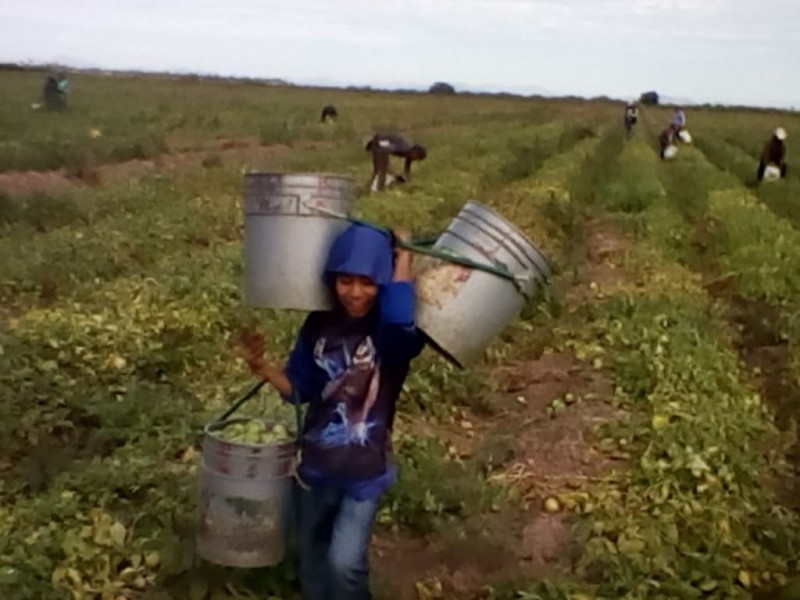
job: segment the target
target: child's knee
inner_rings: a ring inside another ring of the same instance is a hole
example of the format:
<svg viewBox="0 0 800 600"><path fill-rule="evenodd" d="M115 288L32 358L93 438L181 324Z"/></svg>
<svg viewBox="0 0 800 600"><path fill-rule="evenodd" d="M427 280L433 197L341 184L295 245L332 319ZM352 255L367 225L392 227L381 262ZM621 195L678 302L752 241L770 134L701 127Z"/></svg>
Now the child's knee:
<svg viewBox="0 0 800 600"><path fill-rule="evenodd" d="M338 551L332 552L329 557L329 561L332 577L342 586L349 588L359 588L367 584L368 572L367 562L363 552L357 551L350 551L340 548Z"/></svg>

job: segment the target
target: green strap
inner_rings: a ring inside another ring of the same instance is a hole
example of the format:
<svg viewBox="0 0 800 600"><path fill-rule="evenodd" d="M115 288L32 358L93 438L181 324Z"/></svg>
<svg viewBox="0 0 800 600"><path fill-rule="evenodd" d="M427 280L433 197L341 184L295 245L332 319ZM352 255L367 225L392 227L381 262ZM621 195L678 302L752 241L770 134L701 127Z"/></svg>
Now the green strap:
<svg viewBox="0 0 800 600"><path fill-rule="evenodd" d="M441 251L432 247L438 237L427 235L417 238L413 238L407 242L396 238L396 244L400 247L416 253L425 255L470 268L486 272L511 281L521 292L521 286L517 277L513 275L505 265L498 261L493 261L495 265L488 265L476 262L468 258ZM393 237L393 233L390 229L378 224L362 219L342 214L319 207L308 207L329 216L375 229L384 233L389 237Z"/></svg>

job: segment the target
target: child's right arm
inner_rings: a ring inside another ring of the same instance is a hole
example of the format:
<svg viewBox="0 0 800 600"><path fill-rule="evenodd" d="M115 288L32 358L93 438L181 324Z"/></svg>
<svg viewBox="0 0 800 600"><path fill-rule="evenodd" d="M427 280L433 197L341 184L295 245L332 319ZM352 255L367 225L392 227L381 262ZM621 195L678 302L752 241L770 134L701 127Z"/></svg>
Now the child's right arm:
<svg viewBox="0 0 800 600"><path fill-rule="evenodd" d="M266 356L264 350L264 337L262 333L245 332L240 336L239 354L248 364L253 373L270 383L287 402L308 402L320 394L325 382L320 369L316 365L313 353L313 340L309 340L308 330L313 328L313 312L306 321L300 331L285 368L281 368Z"/></svg>
<svg viewBox="0 0 800 600"><path fill-rule="evenodd" d="M274 365L265 362L260 369L255 373L271 384L283 398L289 398L293 396L294 389L290 379L286 375L284 371Z"/></svg>

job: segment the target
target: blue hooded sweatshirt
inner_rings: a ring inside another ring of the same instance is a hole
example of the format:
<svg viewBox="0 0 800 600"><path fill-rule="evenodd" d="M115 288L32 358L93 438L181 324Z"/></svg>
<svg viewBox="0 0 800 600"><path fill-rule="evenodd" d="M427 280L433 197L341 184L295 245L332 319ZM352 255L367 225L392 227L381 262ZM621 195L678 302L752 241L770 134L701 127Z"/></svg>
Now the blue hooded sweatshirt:
<svg viewBox="0 0 800 600"><path fill-rule="evenodd" d="M352 318L337 301L334 310L313 312L305 319L285 369L294 389L293 397L287 400L308 404L302 431L300 477L308 484L333 487L359 500L376 498L396 480L396 472L391 456L391 434L396 402L408 373L410 361L420 353L424 344L424 337L414 325L415 295L413 282L393 282L393 246L387 234L363 225L352 225L336 238L330 251L323 277L332 288L335 274L359 275L368 277L379 286L379 296L373 309L364 317Z"/></svg>

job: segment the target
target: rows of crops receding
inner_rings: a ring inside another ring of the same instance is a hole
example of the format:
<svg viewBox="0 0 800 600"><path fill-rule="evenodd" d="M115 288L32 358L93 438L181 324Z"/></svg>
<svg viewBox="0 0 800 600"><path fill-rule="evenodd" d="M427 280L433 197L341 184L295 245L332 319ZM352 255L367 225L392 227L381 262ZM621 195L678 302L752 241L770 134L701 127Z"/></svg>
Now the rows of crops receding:
<svg viewBox="0 0 800 600"><path fill-rule="evenodd" d="M303 314L244 307L242 300L242 172L249 169L341 173L357 180L357 217L418 233L437 234L470 198L492 207L520 228L550 260L555 275L471 368L460 371L429 348L416 360L399 402L394 441L400 476L380 505L373 567L377 599L441 599L740 598L781 588L797 572L800 541L791 415L796 413L800 249L792 178L755 190L749 186L762 128L777 115L706 110L689 115L695 146L682 146L675 161L660 161L654 141L666 113L654 108L629 140L620 125L622 108L611 103L384 94L86 76L75 79L76 98L67 114L26 117L0 148L0 168L65 168L125 160L125 147L156 139L152 154L239 140L276 146L252 159L206 161L37 197L0 197L0 398L0 596L22 600L297 599L296 573L290 559L275 568L246 571L208 566L194 555L198 451L203 427L253 384L232 343L242 325L259 323L276 358L286 357ZM364 194L371 165L362 140L376 128L401 129L430 150L407 184L379 194ZM266 391L246 404L243 413L291 424L294 414ZM317 110L330 100L342 113L337 124L320 125ZM19 76L15 94L33 88L32 80Z"/></svg>

